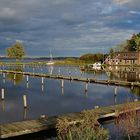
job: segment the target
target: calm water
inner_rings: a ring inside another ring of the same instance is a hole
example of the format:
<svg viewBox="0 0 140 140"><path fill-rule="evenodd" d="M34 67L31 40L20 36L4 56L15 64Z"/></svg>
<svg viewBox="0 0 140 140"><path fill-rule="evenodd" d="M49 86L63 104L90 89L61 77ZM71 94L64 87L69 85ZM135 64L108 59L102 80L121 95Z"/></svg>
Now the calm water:
<svg viewBox="0 0 140 140"><path fill-rule="evenodd" d="M71 81L64 81L64 88L61 88L61 80L49 79L44 79L44 84L41 83L41 78L33 77L29 77L29 83L26 82L26 77L20 75L16 75L16 80L14 80L14 76L10 74L6 74L5 78L3 78L3 74L0 74L0 88L5 88L5 101L0 101L0 124L5 123L23 120L26 119L33 119L38 118L42 115L46 115L50 116L67 113L72 112L77 112L81 111L85 109L91 109L95 106L106 106L115 104L119 104L137 98L139 99L139 89L131 89L123 87L118 87L117 90L118 93L116 98L114 95L114 86L101 85L97 84L88 84L88 90L86 93L85 90L86 84L81 82ZM81 72L78 67L60 67L43 67L33 68L27 67L22 71L29 71L31 72L56 74L67 75L87 77L90 77L98 79L116 79L116 76L109 77L106 72L95 73L95 72L90 73L86 72ZM27 110L24 110L23 103L23 95L27 95L27 106L28 104ZM8 67L1 67L1 69L12 69L14 68ZM13 69L19 69L18 67Z"/></svg>
<svg viewBox="0 0 140 140"><path fill-rule="evenodd" d="M132 101L137 98L140 99L140 88L135 88L117 87L117 96L114 96L114 92L115 86L102 85L98 84L88 84L88 91L85 93L86 83L71 81L64 81L64 88L61 88L61 84L62 80L50 79L44 78L44 84L41 83L42 79L35 77L29 77L29 81L27 85L26 76L16 75L15 80L14 79L14 75L10 74L3 75L3 73L0 73L0 89L3 88L5 89L5 101L0 100L0 124L11 122L19 121L29 119L34 119L38 118L42 115L50 116L72 112L79 112L85 109L91 109L95 106L105 106L123 103L127 101ZM9 67L2 67L1 65L0 69L6 69L26 71L30 72L39 73L45 73L55 75L77 76L82 77L87 77L105 80L110 79L115 79L129 81L135 81L140 82L140 73L138 68L134 69L133 68L131 72L130 69L120 68L121 72L117 68L105 69L105 71L99 72L81 72L78 67L64 67L60 66L50 67L34 67L36 68L28 67L23 68ZM114 126L114 122L103 126L109 129L111 133L111 139L117 139L116 131ZM23 95L27 95L27 104L28 106L26 110L24 109L23 104ZM32 140L36 139L40 140L47 139L43 133L43 137L39 135L34 138L31 137L27 138ZM20 139L25 139L24 137Z"/></svg>

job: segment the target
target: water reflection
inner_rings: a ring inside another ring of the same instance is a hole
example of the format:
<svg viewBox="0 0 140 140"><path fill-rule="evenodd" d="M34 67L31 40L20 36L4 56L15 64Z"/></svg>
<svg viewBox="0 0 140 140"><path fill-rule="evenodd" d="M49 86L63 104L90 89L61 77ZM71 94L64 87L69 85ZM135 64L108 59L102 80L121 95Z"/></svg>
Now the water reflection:
<svg viewBox="0 0 140 140"><path fill-rule="evenodd" d="M17 84L21 84L23 80L24 76L20 74L19 74L10 73L6 74L6 79L9 81L13 81L15 86L16 83ZM23 69L19 69L15 68L17 69L11 69L14 71L19 71L23 72Z"/></svg>
<svg viewBox="0 0 140 140"><path fill-rule="evenodd" d="M42 114L49 116L72 112L77 112L81 111L85 109L91 109L95 106L104 106L123 103L129 100L139 99L140 92L138 88L129 89L124 87L119 87L104 85L85 83L73 81L72 82L65 80L51 79L34 77L18 75L10 74L6 74L6 76L0 73L0 88L5 88L5 103L1 101L0 110L0 123L4 123L23 120L24 119L36 119ZM81 71L76 67L61 67L55 66L57 67L53 67L53 71L52 74L56 74L60 73L60 75L64 75L79 76L81 75ZM107 76L106 72L102 71L102 72L93 72L87 73L89 72L83 72L81 76L86 77L101 79L111 79ZM42 71L39 67L35 67L34 70L35 73L41 72L44 73L50 72L48 67L42 67ZM23 98L22 98L25 93L27 96L28 107L27 110L23 110ZM25 69L20 69L14 68L18 71L25 71L32 72L34 68L30 67L25 67ZM118 79L114 75L113 79ZM15 81L15 86L13 86L13 81ZM7 80L3 83L3 79Z"/></svg>
<svg viewBox="0 0 140 140"><path fill-rule="evenodd" d="M140 82L140 68L138 67L125 67L119 66L121 67L116 66L118 67L108 66L110 67L105 67L104 69L111 80L113 79L122 80L133 82L138 81L136 82Z"/></svg>

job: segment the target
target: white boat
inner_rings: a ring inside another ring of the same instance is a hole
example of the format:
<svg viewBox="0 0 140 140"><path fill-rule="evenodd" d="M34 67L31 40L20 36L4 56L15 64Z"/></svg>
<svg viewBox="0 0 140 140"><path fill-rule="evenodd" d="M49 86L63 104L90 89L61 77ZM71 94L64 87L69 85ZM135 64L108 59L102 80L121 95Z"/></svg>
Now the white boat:
<svg viewBox="0 0 140 140"><path fill-rule="evenodd" d="M89 64L85 66L80 67L81 70L90 70L88 71L95 70L101 70L102 66L101 68L101 62L97 62L93 64Z"/></svg>
<svg viewBox="0 0 140 140"><path fill-rule="evenodd" d="M53 65L54 63L53 58L50 50L50 60L45 64L49 65Z"/></svg>
<svg viewBox="0 0 140 140"><path fill-rule="evenodd" d="M97 63L91 64L91 68L97 70L101 70L101 63L99 62L95 62Z"/></svg>

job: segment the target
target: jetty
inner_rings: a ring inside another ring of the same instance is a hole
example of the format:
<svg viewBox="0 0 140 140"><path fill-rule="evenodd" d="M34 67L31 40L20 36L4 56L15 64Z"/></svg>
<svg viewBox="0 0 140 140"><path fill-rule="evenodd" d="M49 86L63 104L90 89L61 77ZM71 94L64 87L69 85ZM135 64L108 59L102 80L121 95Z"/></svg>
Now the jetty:
<svg viewBox="0 0 140 140"><path fill-rule="evenodd" d="M6 124L1 124L0 127L0 139L16 137L17 136L25 135L30 134L34 134L34 133L48 130L52 129L56 130L57 119L60 118L64 117L68 119L70 124L75 124L82 121L83 118L81 118L81 111L80 113L76 112L78 113L72 113L61 115L50 117L43 117L38 119L32 120L28 120ZM101 123L107 121L108 121L112 118L116 118L118 115L128 112L135 111L139 111L140 109L140 101L136 101L134 102L130 102L122 104L109 106L105 107L100 107L93 109L87 111L91 111L91 113L94 113L99 116L97 120ZM125 110L123 109L127 107L126 106L128 107L126 111L126 108Z"/></svg>
<svg viewBox="0 0 140 140"><path fill-rule="evenodd" d="M140 87L140 82L132 82L117 80L98 80L94 78L86 78L74 76L70 76L58 75L54 75L43 73L26 72L19 71L7 70L0 70L0 73L4 73L19 74L27 76L38 77L48 78L59 79L74 81L84 82L89 83L101 84L108 85L123 86L132 87Z"/></svg>

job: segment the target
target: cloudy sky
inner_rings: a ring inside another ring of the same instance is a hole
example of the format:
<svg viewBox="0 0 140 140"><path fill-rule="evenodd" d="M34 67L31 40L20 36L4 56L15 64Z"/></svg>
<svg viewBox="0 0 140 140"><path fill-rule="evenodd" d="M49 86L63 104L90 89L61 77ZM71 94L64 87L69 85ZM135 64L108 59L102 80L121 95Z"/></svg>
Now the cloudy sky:
<svg viewBox="0 0 140 140"><path fill-rule="evenodd" d="M140 0L0 0L0 55L5 55L5 49L18 40L22 41L24 45L26 52L27 56L49 56L49 50L51 49L53 56L79 56L84 53L107 52L108 49L120 43L124 40L128 38L134 33L138 33L140 28Z"/></svg>

